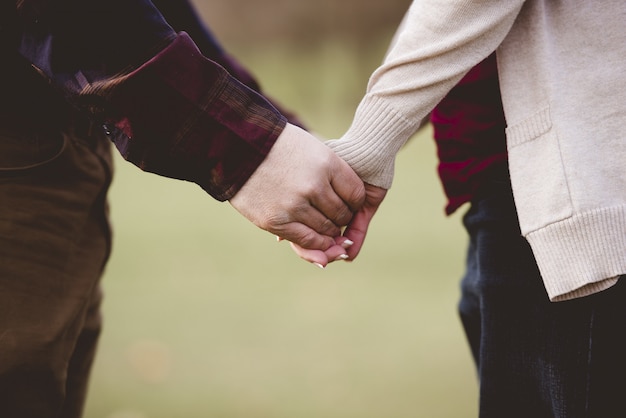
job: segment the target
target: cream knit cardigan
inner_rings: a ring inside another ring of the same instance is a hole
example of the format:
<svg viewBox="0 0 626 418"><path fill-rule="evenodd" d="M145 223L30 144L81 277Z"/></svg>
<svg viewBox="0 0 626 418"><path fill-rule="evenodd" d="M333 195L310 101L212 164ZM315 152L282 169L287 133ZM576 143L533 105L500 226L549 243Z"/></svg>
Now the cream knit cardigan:
<svg viewBox="0 0 626 418"><path fill-rule="evenodd" d="M365 95L357 109L352 125L342 138L328 143L334 151L347 161L366 182L385 188L391 187L396 153L416 130L420 122L469 69L496 50L506 119L511 180L522 233L530 243L551 300L556 301L580 297L603 290L615 284L619 276L626 273L626 106L626 3L622 0L415 0L411 6L385 61L372 75Z"/></svg>

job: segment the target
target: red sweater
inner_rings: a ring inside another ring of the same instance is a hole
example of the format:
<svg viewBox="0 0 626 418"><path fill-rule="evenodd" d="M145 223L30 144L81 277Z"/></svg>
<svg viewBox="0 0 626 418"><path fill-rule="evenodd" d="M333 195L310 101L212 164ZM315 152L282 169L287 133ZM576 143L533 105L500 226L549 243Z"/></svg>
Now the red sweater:
<svg viewBox="0 0 626 418"><path fill-rule="evenodd" d="M472 200L483 186L493 179L508 179L508 168L505 135L505 120L501 101L496 62L494 53L467 73L464 77L433 110L431 117L439 159L438 172L448 200L445 210L447 214L451 214L463 204Z"/></svg>

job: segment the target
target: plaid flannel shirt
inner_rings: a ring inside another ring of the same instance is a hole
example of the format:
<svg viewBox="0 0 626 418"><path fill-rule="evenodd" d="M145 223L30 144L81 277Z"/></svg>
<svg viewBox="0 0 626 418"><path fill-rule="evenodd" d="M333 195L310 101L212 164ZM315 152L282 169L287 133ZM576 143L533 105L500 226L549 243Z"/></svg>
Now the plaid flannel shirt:
<svg viewBox="0 0 626 418"><path fill-rule="evenodd" d="M248 73L223 51L191 11L188 1L160 1L172 16L172 21L200 37L198 44L204 47L202 53L186 32L177 32L153 3L147 0L26 0L21 2L17 39L19 53L39 71L72 104L89 115L110 137L125 158L145 170L169 177L196 182L217 200L227 200L235 194L264 159L287 122L286 117L266 98L258 92L258 85Z"/></svg>
<svg viewBox="0 0 626 418"><path fill-rule="evenodd" d="M505 129L506 124L501 99L495 54L492 54L468 72L464 77L433 110L430 117L434 130L434 135L439 159L438 172L447 198L446 213L451 214L465 203L470 201L488 188L491 181L508 181L508 168Z"/></svg>

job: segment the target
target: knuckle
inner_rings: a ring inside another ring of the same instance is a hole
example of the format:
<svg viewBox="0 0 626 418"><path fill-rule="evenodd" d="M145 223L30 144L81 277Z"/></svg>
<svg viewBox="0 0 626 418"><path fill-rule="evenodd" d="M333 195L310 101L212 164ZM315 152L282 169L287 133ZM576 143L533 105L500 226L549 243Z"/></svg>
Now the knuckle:
<svg viewBox="0 0 626 418"><path fill-rule="evenodd" d="M338 226L331 220L327 218L325 218L321 223L319 232L324 235L333 236L338 234L339 230Z"/></svg>
<svg viewBox="0 0 626 418"><path fill-rule="evenodd" d="M365 186L363 184L359 184L358 186L353 188L350 193L349 196L350 202L357 205L358 206L360 206L365 202L366 196Z"/></svg>
<svg viewBox="0 0 626 418"><path fill-rule="evenodd" d="M351 220L353 216L353 214L349 209L344 206L342 206L338 211L337 219L338 225L343 226L347 225Z"/></svg>
<svg viewBox="0 0 626 418"><path fill-rule="evenodd" d="M316 196L317 192L323 188L317 183L319 182L316 181L313 181L309 182L301 188L301 192L302 192L304 196L311 198L315 196Z"/></svg>
<svg viewBox="0 0 626 418"><path fill-rule="evenodd" d="M255 224L260 228L267 231L272 232L279 232L283 226L286 222L286 218L285 218L284 214L273 214L271 215L266 215L256 220Z"/></svg>
<svg viewBox="0 0 626 418"><path fill-rule="evenodd" d="M299 245L303 248L307 249L311 249L315 247L316 241L316 237L315 233L311 231L307 231L300 234L297 239L298 239L298 245Z"/></svg>

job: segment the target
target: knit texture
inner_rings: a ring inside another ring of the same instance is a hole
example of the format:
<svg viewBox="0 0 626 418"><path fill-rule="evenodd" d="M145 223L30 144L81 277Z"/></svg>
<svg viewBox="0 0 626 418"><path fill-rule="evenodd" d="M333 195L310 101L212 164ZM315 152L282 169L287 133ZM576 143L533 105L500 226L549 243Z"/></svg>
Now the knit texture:
<svg viewBox="0 0 626 418"><path fill-rule="evenodd" d="M580 0L565 2L546 0L470 0L449 2L422 0L413 3L383 63L371 76L366 93L358 108L351 126L344 136L329 145L369 183L387 188L391 186L395 155L425 117L468 71L496 49L503 105L506 117L510 175L522 232L530 242L550 298L556 301L582 296L608 288L626 271L626 224L623 220L626 209L626 173L623 169L626 153L623 127L626 122L626 34L624 23L626 4L620 0L608 0L601 4Z"/></svg>

